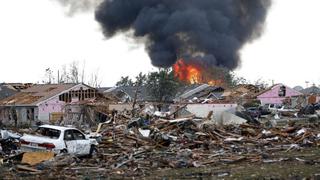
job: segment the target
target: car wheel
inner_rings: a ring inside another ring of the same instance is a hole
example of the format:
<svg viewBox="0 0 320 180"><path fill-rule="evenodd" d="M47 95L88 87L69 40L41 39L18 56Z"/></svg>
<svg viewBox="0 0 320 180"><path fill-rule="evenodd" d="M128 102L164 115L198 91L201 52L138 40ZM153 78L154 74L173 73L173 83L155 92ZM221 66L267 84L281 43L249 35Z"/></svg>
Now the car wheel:
<svg viewBox="0 0 320 180"><path fill-rule="evenodd" d="M64 149L59 152L62 154L67 154L68 153L67 149Z"/></svg>
<svg viewBox="0 0 320 180"><path fill-rule="evenodd" d="M89 157L92 157L97 155L98 151L96 146L91 146L90 151Z"/></svg>

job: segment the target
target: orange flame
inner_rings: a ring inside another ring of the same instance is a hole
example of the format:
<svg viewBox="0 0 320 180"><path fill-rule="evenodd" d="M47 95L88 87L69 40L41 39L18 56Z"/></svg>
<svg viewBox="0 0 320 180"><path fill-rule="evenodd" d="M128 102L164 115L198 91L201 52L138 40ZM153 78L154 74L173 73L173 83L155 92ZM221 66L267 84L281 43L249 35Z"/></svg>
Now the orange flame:
<svg viewBox="0 0 320 180"><path fill-rule="evenodd" d="M183 59L179 59L173 66L173 69L176 77L177 77L182 81L192 84L206 83L210 85L221 85L223 84L223 80L218 79L220 80L209 79L206 77L204 68L201 66L195 63L191 62L186 63Z"/></svg>
<svg viewBox="0 0 320 180"><path fill-rule="evenodd" d="M194 65L185 63L183 60L178 60L174 66L173 65L174 72L176 76L177 77L182 81L187 82L193 84L200 83L201 81L201 74L200 67L198 67Z"/></svg>

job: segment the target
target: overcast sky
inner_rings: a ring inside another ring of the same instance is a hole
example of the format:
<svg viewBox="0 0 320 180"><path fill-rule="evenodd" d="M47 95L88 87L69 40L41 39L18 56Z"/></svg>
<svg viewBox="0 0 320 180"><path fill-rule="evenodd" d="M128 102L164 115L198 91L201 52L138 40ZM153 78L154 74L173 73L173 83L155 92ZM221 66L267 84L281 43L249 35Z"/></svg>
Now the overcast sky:
<svg viewBox="0 0 320 180"><path fill-rule="evenodd" d="M41 82L44 76L45 69L49 67L56 73L63 64L69 64L73 61L78 61L80 66L85 66L85 73L88 78L94 72L98 72L103 86L113 86L122 76L129 75L133 77L142 71L146 73L154 69L151 64L147 54L145 53L143 45L138 45L122 36L107 40L103 36L92 12L77 14L72 17L66 16L65 11L59 4L52 0L0 0L0 82ZM235 72L252 82L260 78L270 83L284 83L290 86L300 85L306 86L306 81L320 85L319 61L320 57L319 49L320 35L320 21L319 0L276 0L268 16L267 23L264 35L258 40L246 45L241 52L242 56L242 65Z"/></svg>

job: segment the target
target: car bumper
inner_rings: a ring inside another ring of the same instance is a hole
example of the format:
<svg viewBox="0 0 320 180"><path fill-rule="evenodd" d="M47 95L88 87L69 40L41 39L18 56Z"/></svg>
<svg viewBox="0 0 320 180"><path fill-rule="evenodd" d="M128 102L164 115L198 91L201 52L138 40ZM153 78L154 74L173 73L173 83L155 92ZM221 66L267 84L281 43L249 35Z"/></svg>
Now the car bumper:
<svg viewBox="0 0 320 180"><path fill-rule="evenodd" d="M53 153L57 154L61 151L56 149L49 150L45 148L30 146L21 146L20 148L21 152L55 152Z"/></svg>

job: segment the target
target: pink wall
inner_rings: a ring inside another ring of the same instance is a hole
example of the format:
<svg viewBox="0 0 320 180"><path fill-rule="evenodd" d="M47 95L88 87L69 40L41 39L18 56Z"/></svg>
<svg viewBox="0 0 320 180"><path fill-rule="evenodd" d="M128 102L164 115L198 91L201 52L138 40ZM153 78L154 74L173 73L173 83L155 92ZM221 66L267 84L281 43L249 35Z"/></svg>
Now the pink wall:
<svg viewBox="0 0 320 180"><path fill-rule="evenodd" d="M50 113L57 112L63 112L64 110L64 106L66 103L62 101L59 101L59 97L57 97L55 98L50 100L42 103L42 104L39 105L39 110L38 119L40 120L44 120L48 121L49 119Z"/></svg>
<svg viewBox="0 0 320 180"><path fill-rule="evenodd" d="M49 121L50 115L50 113L59 112L64 112L64 110L66 103L63 101L59 101L59 96L57 96L53 98L43 102L40 105L39 103L38 110L39 110L38 115L38 119L42 121ZM80 86L78 86L71 89L69 90L79 90L82 86L83 90L85 90L89 88L87 87L82 85ZM78 102L80 100L77 98L72 98L72 103Z"/></svg>
<svg viewBox="0 0 320 180"><path fill-rule="evenodd" d="M287 97L289 97L301 95L303 94L287 86L285 86L286 88L286 96L284 97L279 97L279 91L281 86L283 86L283 84L279 84L275 86L270 90L258 96L257 95L257 99L259 99L263 105L266 104L282 104L282 101Z"/></svg>

